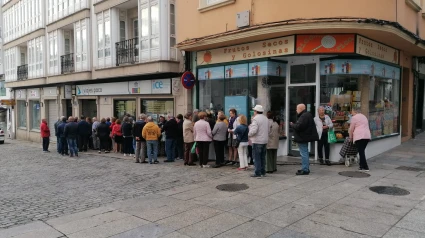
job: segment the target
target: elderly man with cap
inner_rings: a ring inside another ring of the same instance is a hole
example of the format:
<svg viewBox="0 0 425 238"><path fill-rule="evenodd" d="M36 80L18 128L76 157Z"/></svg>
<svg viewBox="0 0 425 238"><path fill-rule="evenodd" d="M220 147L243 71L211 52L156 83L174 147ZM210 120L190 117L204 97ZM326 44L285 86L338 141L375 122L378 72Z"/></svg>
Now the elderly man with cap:
<svg viewBox="0 0 425 238"><path fill-rule="evenodd" d="M255 173L250 177L257 177L255 178L265 177L266 172L265 169L265 162L266 152L270 128L268 119L264 114L263 116L264 109L261 105L257 105L253 108L254 116L251 120L251 124L249 127L249 131L248 136L251 140L253 145L253 153L255 169Z"/></svg>

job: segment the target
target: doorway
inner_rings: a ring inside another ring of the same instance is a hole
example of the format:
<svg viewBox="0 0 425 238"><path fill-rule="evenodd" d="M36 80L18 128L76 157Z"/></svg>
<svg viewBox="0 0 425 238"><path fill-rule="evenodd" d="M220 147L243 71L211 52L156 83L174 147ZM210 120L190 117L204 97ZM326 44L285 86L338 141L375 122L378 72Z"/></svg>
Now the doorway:
<svg viewBox="0 0 425 238"><path fill-rule="evenodd" d="M424 131L425 127L424 122L424 106L425 80L422 78L418 78L418 82L416 90L417 94L416 114L416 128L415 134L418 134Z"/></svg>
<svg viewBox="0 0 425 238"><path fill-rule="evenodd" d="M293 122L294 124L297 120L297 116L296 109L298 104L306 104L306 111L310 112L314 117L316 109L316 73L316 63L311 64L293 65L290 66L290 74L288 90L288 100L289 98L288 107L288 122ZM293 156L299 157L300 153L298 145L294 140L294 131L289 127L288 134L288 155ZM315 143L309 143L309 149L310 155L314 155L314 147Z"/></svg>
<svg viewBox="0 0 425 238"><path fill-rule="evenodd" d="M81 103L81 113L79 116L87 117L94 118L92 117L97 117L97 106L96 99L82 99L80 105Z"/></svg>

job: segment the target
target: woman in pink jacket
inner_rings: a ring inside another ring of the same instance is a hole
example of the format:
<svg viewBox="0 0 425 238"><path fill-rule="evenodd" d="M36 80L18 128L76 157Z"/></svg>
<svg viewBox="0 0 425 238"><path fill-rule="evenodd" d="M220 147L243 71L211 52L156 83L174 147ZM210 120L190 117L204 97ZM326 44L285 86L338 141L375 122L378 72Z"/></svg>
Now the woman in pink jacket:
<svg viewBox="0 0 425 238"><path fill-rule="evenodd" d="M368 172L369 168L366 160L365 151L367 145L371 138L368 119L362 114L361 114L357 108L353 108L351 113L352 115L349 132L350 140L357 146L359 154L360 159L359 166L359 170L362 171Z"/></svg>
<svg viewBox="0 0 425 238"><path fill-rule="evenodd" d="M195 123L193 132L194 136L194 139L196 142L198 150L200 163L201 168L205 168L210 166L208 164L207 166L209 154L209 144L210 144L212 140L212 136L210 124L205 120L207 116L205 112L202 112L198 114L200 120Z"/></svg>

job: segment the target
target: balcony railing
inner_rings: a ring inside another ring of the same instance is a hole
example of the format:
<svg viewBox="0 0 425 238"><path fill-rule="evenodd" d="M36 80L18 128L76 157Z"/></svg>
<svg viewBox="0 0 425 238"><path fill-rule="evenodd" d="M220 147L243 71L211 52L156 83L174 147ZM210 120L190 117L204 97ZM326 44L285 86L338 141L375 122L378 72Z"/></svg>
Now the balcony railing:
<svg viewBox="0 0 425 238"><path fill-rule="evenodd" d="M24 80L28 79L28 65L26 64L24 65L18 66L17 69L17 80Z"/></svg>
<svg viewBox="0 0 425 238"><path fill-rule="evenodd" d="M61 56L61 74L73 73L75 69L74 66L74 54L72 53L64 55Z"/></svg>
<svg viewBox="0 0 425 238"><path fill-rule="evenodd" d="M133 64L138 61L139 50L138 45L138 38L134 38L132 39L131 39L119 42L116 43L116 66L118 66L121 64L129 63Z"/></svg>

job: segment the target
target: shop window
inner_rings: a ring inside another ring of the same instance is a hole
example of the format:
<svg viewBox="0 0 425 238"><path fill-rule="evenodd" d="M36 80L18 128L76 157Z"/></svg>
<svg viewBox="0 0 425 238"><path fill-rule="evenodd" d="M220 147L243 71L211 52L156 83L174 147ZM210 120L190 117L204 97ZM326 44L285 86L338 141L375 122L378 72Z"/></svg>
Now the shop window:
<svg viewBox="0 0 425 238"><path fill-rule="evenodd" d="M21 100L19 100L17 101L18 115L18 127L22 128L26 128L27 126L27 113L26 102Z"/></svg>
<svg viewBox="0 0 425 238"><path fill-rule="evenodd" d="M316 64L308 64L304 65L295 65L291 66L291 73L290 82L291 84L308 83L315 83L316 79Z"/></svg>
<svg viewBox="0 0 425 238"><path fill-rule="evenodd" d="M395 67L368 60L338 60L326 61L321 62L320 102L322 106L325 106L326 112L333 120L335 132L339 140L343 141L348 135L349 124L351 116L350 112L353 107L360 108L361 113L368 117L372 139L399 134L400 76L400 69Z"/></svg>
<svg viewBox="0 0 425 238"><path fill-rule="evenodd" d="M0 96L6 96L6 94L5 81L0 81Z"/></svg>
<svg viewBox="0 0 425 238"><path fill-rule="evenodd" d="M156 99L152 99L150 100L142 100L141 107L141 112L146 114L147 115L152 117L155 123L157 123L159 119L160 116L164 116L166 118L167 114L171 114L174 115L174 101L169 99L162 99L154 100Z"/></svg>
<svg viewBox="0 0 425 238"><path fill-rule="evenodd" d="M38 101L30 101L29 105L30 107L30 115L31 115L30 119L31 125L30 123L31 129L32 130L39 130L40 128L41 119L40 108L40 102Z"/></svg>
<svg viewBox="0 0 425 238"><path fill-rule="evenodd" d="M136 101L134 100L114 100L114 117L121 119L126 115L128 114L135 119L136 119Z"/></svg>

